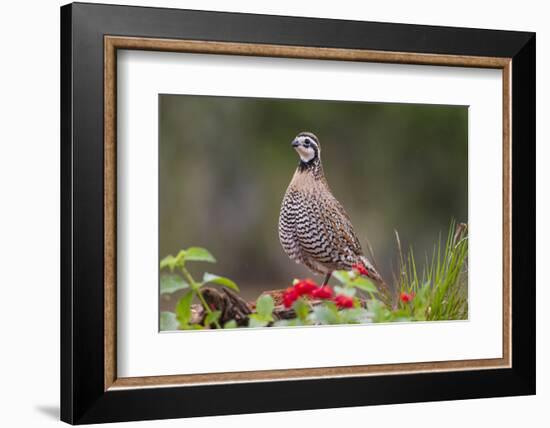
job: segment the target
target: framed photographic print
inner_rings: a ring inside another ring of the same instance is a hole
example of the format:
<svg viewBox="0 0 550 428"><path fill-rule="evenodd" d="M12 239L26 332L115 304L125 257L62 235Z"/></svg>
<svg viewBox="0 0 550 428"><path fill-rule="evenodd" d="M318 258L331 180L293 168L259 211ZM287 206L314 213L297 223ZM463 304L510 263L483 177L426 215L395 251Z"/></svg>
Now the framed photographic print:
<svg viewBox="0 0 550 428"><path fill-rule="evenodd" d="M75 3L61 8L61 143L62 169L61 418L74 424L535 394L535 35L531 33Z"/></svg>

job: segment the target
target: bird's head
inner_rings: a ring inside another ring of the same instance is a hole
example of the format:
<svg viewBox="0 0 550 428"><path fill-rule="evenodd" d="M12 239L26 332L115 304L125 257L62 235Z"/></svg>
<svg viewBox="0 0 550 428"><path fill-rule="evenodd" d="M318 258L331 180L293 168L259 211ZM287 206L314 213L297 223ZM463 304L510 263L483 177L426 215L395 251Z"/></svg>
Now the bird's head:
<svg viewBox="0 0 550 428"><path fill-rule="evenodd" d="M309 132L300 132L294 139L292 142L292 146L297 152L302 162L306 164L310 163L316 160L320 159L320 152L321 150L319 141L317 137L313 134Z"/></svg>

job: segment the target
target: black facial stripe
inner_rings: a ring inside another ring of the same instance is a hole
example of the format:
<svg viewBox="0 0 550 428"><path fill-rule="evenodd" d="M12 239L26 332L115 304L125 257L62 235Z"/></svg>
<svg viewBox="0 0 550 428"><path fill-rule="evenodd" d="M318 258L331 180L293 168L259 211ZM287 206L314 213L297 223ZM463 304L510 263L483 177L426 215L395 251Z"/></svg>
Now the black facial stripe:
<svg viewBox="0 0 550 428"><path fill-rule="evenodd" d="M310 137L305 137L304 141L304 145L306 146L313 147L316 149L318 148L318 144L316 140Z"/></svg>
<svg viewBox="0 0 550 428"><path fill-rule="evenodd" d="M313 134L308 132L302 132L298 134L297 137L305 137L318 146L318 141L317 137Z"/></svg>

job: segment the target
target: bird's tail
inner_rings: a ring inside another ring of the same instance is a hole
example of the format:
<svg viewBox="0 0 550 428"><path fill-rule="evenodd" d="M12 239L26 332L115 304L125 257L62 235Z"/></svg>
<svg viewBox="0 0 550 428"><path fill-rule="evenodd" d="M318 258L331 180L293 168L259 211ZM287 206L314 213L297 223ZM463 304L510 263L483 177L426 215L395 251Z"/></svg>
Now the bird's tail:
<svg viewBox="0 0 550 428"><path fill-rule="evenodd" d="M374 282L380 294L383 301L387 304L393 307L394 303L393 293L392 293L390 288L376 269L366 256L360 256L360 261L364 266L367 272L366 275L369 278Z"/></svg>
<svg viewBox="0 0 550 428"><path fill-rule="evenodd" d="M367 276L373 280L377 282L383 281L383 280L381 276L367 257L363 256L359 256L360 260L362 264L363 264L367 271Z"/></svg>

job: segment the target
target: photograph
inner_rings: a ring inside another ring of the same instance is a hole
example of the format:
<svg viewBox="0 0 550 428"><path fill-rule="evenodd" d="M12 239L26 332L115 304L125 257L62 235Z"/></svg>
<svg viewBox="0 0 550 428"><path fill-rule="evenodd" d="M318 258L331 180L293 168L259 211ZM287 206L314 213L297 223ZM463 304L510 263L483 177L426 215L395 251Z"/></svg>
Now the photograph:
<svg viewBox="0 0 550 428"><path fill-rule="evenodd" d="M311 326L468 320L468 106L166 94L158 94L159 245L159 331Z"/></svg>
<svg viewBox="0 0 550 428"><path fill-rule="evenodd" d="M324 415L373 405L420 407L409 421L444 420L453 400L480 408L483 415L504 415L517 426L517 414L536 414L531 404L524 413L493 405L505 397L537 395L537 304L536 268L536 222L536 108L538 27L518 7L511 13L453 11L452 19L430 18L433 8L416 6L400 18L392 6L385 15L368 10L354 12L311 10L206 8L73 3L56 10L60 33L54 39L60 118L51 128L60 134L60 150L47 150L55 159L39 162L58 172L52 191L57 199L60 291L37 300L36 315L51 307L59 309L54 332L60 346L52 356L56 371L39 365L32 378L54 377L57 392L44 388L36 414L52 413L51 397L59 397L59 419L70 424L152 421L231 416L228 422L245 414L256 424L274 420L266 413L292 414L292 427L302 412L309 418L320 408ZM19 201L36 203L42 181L17 162L10 162L28 175L29 191L19 193ZM368 408L367 420L378 424L387 422L387 412ZM23 328L12 329L19 345L22 331L36 331L36 316ZM44 79L28 79L23 72L23 84L51 90ZM29 249L53 247L34 242L29 248L11 248L20 261ZM17 236L38 224L32 219L22 228L4 221ZM19 216L37 211L13 202ZM44 130L39 114L37 127L19 126L17 130ZM18 70L35 70L22 58ZM37 137L39 151L50 138ZM474 408L456 414L478 416ZM473 420L460 419L458 426L471 425ZM40 61L46 50L32 50ZM14 420L29 410L14 411ZM46 120L59 111L49 108Z"/></svg>

